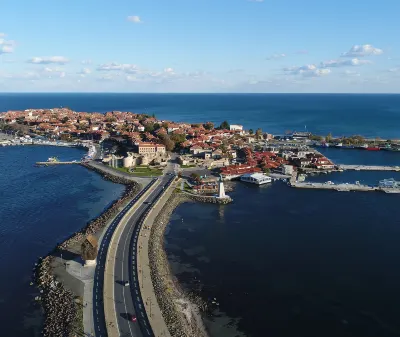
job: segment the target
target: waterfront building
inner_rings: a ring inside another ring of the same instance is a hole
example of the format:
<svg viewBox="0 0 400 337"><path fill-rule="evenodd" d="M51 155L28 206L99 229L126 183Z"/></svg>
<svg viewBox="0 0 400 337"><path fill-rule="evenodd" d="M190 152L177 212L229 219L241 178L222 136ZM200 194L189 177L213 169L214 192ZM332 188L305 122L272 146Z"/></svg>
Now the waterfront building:
<svg viewBox="0 0 400 337"><path fill-rule="evenodd" d="M243 126L241 125L236 125L232 124L231 126L230 124L230 131L241 131L243 130Z"/></svg>
<svg viewBox="0 0 400 337"><path fill-rule="evenodd" d="M240 180L244 182L247 182L252 183L257 185L261 185L272 182L272 179L264 174L260 173L249 173L241 176Z"/></svg>

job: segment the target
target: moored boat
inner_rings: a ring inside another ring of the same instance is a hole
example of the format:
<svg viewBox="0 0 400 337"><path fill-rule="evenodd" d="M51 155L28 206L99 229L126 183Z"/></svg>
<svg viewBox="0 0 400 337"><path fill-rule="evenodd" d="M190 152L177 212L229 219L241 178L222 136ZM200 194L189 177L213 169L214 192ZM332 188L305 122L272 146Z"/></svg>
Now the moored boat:
<svg viewBox="0 0 400 337"><path fill-rule="evenodd" d="M378 151L381 149L377 146L368 146L366 149L366 150L371 151Z"/></svg>

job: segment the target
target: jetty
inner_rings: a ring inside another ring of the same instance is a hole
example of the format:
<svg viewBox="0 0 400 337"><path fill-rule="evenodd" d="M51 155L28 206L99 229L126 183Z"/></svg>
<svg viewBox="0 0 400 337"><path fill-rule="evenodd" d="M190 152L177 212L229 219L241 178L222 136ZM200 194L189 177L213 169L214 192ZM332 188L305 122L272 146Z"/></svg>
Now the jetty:
<svg viewBox="0 0 400 337"><path fill-rule="evenodd" d="M346 183L336 184L323 183L311 182L295 182L290 185L293 187L299 188L318 189L324 189L340 191L374 191L378 190L378 187L372 187L367 185L353 184Z"/></svg>
<svg viewBox="0 0 400 337"><path fill-rule="evenodd" d="M75 164L79 164L82 162L78 161L66 161L62 162L58 161L47 161L45 162L36 162L36 165L40 166L57 165L62 165Z"/></svg>
<svg viewBox="0 0 400 337"><path fill-rule="evenodd" d="M395 171L400 172L400 166L383 166L363 165L338 165L339 169L344 170L348 170L367 171Z"/></svg>
<svg viewBox="0 0 400 337"><path fill-rule="evenodd" d="M302 182L291 182L290 185L291 187L300 188L313 189L317 189L334 190L343 192L358 191L368 192L369 191L379 191L387 193L400 193L400 188L391 188L376 186L372 186L357 184L344 183L336 184L332 183Z"/></svg>

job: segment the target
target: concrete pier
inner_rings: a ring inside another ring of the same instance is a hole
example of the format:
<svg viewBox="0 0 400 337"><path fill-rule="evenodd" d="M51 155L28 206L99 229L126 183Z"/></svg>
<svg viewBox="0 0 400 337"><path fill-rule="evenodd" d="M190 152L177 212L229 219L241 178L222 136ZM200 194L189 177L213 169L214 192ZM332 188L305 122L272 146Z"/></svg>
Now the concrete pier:
<svg viewBox="0 0 400 337"><path fill-rule="evenodd" d="M343 170L355 170L362 171L360 170L371 171L396 171L400 172L400 166L381 166L361 165L339 165L339 168Z"/></svg>
<svg viewBox="0 0 400 337"><path fill-rule="evenodd" d="M337 184L318 183L314 182L291 182L291 187L299 188L316 189L334 190L339 191L344 191L348 192L351 191L379 191L387 193L400 194L400 188L386 188L375 186L377 187L366 186L368 185L352 184L347 183Z"/></svg>
<svg viewBox="0 0 400 337"><path fill-rule="evenodd" d="M82 162L78 161L68 161L64 162L36 162L36 165L46 166L51 165L60 165L75 164L79 164Z"/></svg>
<svg viewBox="0 0 400 337"><path fill-rule="evenodd" d="M376 187L371 187L366 185L350 184L329 184L325 183L307 182L296 182L291 184L292 187L300 188L317 189L324 189L340 191L373 191L380 190Z"/></svg>

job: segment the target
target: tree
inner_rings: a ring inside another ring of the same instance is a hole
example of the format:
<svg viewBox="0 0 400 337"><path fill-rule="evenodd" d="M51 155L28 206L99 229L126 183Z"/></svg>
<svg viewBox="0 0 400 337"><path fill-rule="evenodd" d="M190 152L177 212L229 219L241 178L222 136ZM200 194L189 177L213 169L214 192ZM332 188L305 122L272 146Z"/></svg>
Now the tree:
<svg viewBox="0 0 400 337"><path fill-rule="evenodd" d="M212 122L208 122L204 124L203 125L206 130L212 130L214 128L214 124Z"/></svg>
<svg viewBox="0 0 400 337"><path fill-rule="evenodd" d="M259 128L256 130L256 137L257 139L261 139L262 137L262 130L263 129Z"/></svg>
<svg viewBox="0 0 400 337"><path fill-rule="evenodd" d="M263 172L269 174L270 173L270 169L266 167L264 169L263 167Z"/></svg>
<svg viewBox="0 0 400 337"><path fill-rule="evenodd" d="M167 135L161 135L160 138L162 142L165 146L167 151L173 151L175 147L175 142Z"/></svg>
<svg viewBox="0 0 400 337"><path fill-rule="evenodd" d="M145 127L145 132L153 132L155 128L154 127L154 123L147 123Z"/></svg>
<svg viewBox="0 0 400 337"><path fill-rule="evenodd" d="M162 125L163 128L168 129L169 125L169 123L165 122L163 122Z"/></svg>
<svg viewBox="0 0 400 337"><path fill-rule="evenodd" d="M152 115L152 118L155 118L156 117L154 112Z"/></svg>
<svg viewBox="0 0 400 337"><path fill-rule="evenodd" d="M60 121L63 123L64 123L68 122L69 118L66 116Z"/></svg>
<svg viewBox="0 0 400 337"><path fill-rule="evenodd" d="M170 138L172 138L170 139L176 143L176 145L180 145L182 143L186 141L186 137L185 134L172 134Z"/></svg>
<svg viewBox="0 0 400 337"><path fill-rule="evenodd" d="M227 121L223 121L220 126L220 129L225 129L229 130L230 128L230 126L228 122Z"/></svg>
<svg viewBox="0 0 400 337"><path fill-rule="evenodd" d="M252 135L254 133L253 129L251 129L248 131L250 132L248 133Z"/></svg>

